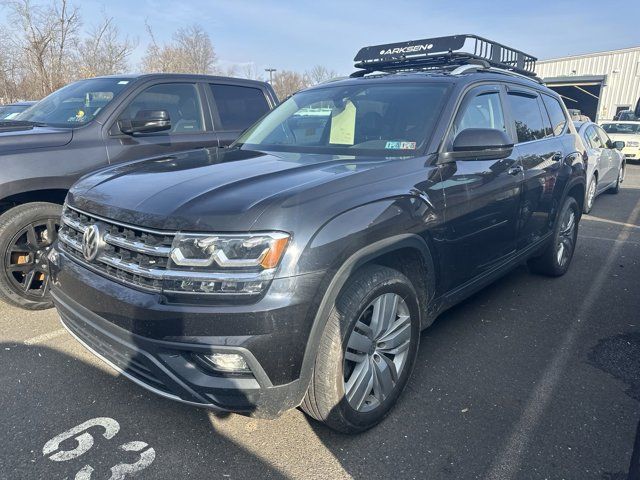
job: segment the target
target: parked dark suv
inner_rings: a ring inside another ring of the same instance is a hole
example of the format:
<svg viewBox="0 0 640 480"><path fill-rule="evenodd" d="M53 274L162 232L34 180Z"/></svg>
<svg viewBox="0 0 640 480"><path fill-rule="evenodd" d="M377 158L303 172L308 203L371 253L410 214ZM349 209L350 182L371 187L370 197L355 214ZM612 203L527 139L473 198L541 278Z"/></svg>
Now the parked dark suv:
<svg viewBox="0 0 640 480"><path fill-rule="evenodd" d="M88 79L71 84L55 92L24 112L0 123L0 246L0 299L27 309L50 308L52 304L48 290L48 274L44 256L55 239L63 201L70 186L84 174L105 166L148 156L193 149L197 147L225 147L235 140L240 133L275 106L277 99L271 87L264 82L209 76L167 74L126 75Z"/></svg>
<svg viewBox="0 0 640 480"><path fill-rule="evenodd" d="M558 277L566 272L574 252L585 189L585 150L558 95L531 76L535 58L479 37L457 36L365 48L355 57L360 70L348 78L298 92L243 134L228 151L199 150L157 157L104 170L79 181L68 194L58 246L50 255L54 300L64 325L80 342L132 380L160 395L195 405L271 418L298 405L313 417L340 431L359 432L379 422L398 399L414 365L421 329L428 327L438 314L527 260L532 271ZM464 53L465 42L487 55Z"/></svg>

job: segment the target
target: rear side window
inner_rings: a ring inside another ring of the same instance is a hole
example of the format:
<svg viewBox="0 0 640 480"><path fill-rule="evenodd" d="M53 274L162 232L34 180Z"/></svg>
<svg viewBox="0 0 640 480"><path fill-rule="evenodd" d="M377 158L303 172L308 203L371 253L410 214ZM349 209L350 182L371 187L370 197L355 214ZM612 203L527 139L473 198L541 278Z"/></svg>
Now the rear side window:
<svg viewBox="0 0 640 480"><path fill-rule="evenodd" d="M243 130L250 126L265 114L269 109L264 93L259 89L248 87L226 85L210 84L211 89L217 108L222 130Z"/></svg>
<svg viewBox="0 0 640 480"><path fill-rule="evenodd" d="M508 99L511 111L515 124L518 143L526 142L541 139L546 136L546 132L538 102L537 96L517 93L508 93Z"/></svg>
<svg viewBox="0 0 640 480"><path fill-rule="evenodd" d="M550 97L546 95L542 95L542 98L547 111L551 120L553 132L555 136L561 135L564 131L565 127L567 124L567 119L565 115L564 110L558 100L554 98Z"/></svg>

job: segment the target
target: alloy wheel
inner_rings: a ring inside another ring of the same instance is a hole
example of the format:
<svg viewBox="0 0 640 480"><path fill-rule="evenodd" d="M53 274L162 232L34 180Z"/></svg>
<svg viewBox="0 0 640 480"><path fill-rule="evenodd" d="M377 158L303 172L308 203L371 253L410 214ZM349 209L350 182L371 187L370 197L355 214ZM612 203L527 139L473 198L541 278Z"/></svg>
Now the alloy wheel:
<svg viewBox="0 0 640 480"><path fill-rule="evenodd" d="M565 213L561 225L556 248L556 259L559 266L562 267L568 262L571 257L573 251L575 240L576 215L573 209L569 208Z"/></svg>
<svg viewBox="0 0 640 480"><path fill-rule="evenodd" d="M362 313L348 339L344 362L344 389L347 400L352 408L360 412L371 411L380 406L394 391L407 362L407 357L411 341L411 320L407 303L396 293L386 293L375 298Z"/></svg>
<svg viewBox="0 0 640 480"><path fill-rule="evenodd" d="M597 185L595 179L590 182L589 189L587 199L588 209L590 210L593 206L595 198L597 187Z"/></svg>
<svg viewBox="0 0 640 480"><path fill-rule="evenodd" d="M50 250L53 243L56 239L59 226L59 219L49 218L30 223L21 229L13 238L5 254L5 265L6 273L13 288L22 295L30 298L41 299L47 295L49 288L49 274L46 256Z"/></svg>

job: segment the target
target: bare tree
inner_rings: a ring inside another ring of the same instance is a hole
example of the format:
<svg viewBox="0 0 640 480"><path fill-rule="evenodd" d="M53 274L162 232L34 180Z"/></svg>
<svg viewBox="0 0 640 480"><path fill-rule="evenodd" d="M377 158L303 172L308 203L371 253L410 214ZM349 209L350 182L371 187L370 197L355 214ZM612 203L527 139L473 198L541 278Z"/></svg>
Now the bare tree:
<svg viewBox="0 0 640 480"><path fill-rule="evenodd" d="M312 84L318 84L329 80L338 76L334 70L330 70L325 67L321 65L317 65L310 69L307 73L309 79Z"/></svg>
<svg viewBox="0 0 640 480"><path fill-rule="evenodd" d="M272 85L279 99L283 100L299 90L305 88L311 84L311 82L307 73L300 73L293 71L283 70L276 73L273 77Z"/></svg>
<svg viewBox="0 0 640 480"><path fill-rule="evenodd" d="M59 88L68 82L73 72L73 66L69 59L73 57L72 50L76 41L80 24L78 9L69 4L68 0L58 0L47 6L37 6L32 4L30 0L17 0L13 1L5 1L4 5L9 8L10 16L14 23L13 31L18 33L14 43L24 56L25 66L31 77L33 88L31 95L43 96Z"/></svg>
<svg viewBox="0 0 640 480"><path fill-rule="evenodd" d="M82 77L89 77L121 73L128 69L128 58L137 45L136 41L132 40L127 36L121 37L112 17L105 17L102 23L91 30L88 36L79 42L77 49L77 57L78 70Z"/></svg>
<svg viewBox="0 0 640 480"><path fill-rule="evenodd" d="M142 62L142 70L148 72L163 72L196 73L204 74L213 72L216 64L216 56L209 36L199 25L193 25L180 29L174 34L170 43L159 45L150 26L146 27L151 41Z"/></svg>

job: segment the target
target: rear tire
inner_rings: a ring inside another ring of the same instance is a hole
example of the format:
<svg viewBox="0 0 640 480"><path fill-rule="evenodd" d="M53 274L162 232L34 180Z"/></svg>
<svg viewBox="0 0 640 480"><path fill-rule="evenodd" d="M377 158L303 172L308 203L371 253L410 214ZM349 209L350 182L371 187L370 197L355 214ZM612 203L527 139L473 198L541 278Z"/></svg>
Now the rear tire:
<svg viewBox="0 0 640 480"><path fill-rule="evenodd" d="M320 343L309 387L301 407L308 415L335 430L346 433L362 432L378 424L388 413L394 405L405 387L415 362L420 336L420 314L417 294L409 279L399 272L387 267L372 265L358 270L347 282L337 299L328 319Z"/></svg>
<svg viewBox="0 0 640 480"><path fill-rule="evenodd" d="M0 300L21 308L31 310L39 310L53 307L48 285L49 274L46 256L56 238L60 222L61 206L56 204L41 202L34 202L12 208L0 216Z"/></svg>
<svg viewBox="0 0 640 480"><path fill-rule="evenodd" d="M564 275L568 269L574 253L578 233L579 207L577 201L572 197L567 197L562 207L559 212L551 241L540 256L530 259L528 263L530 270L535 273L555 277Z"/></svg>

